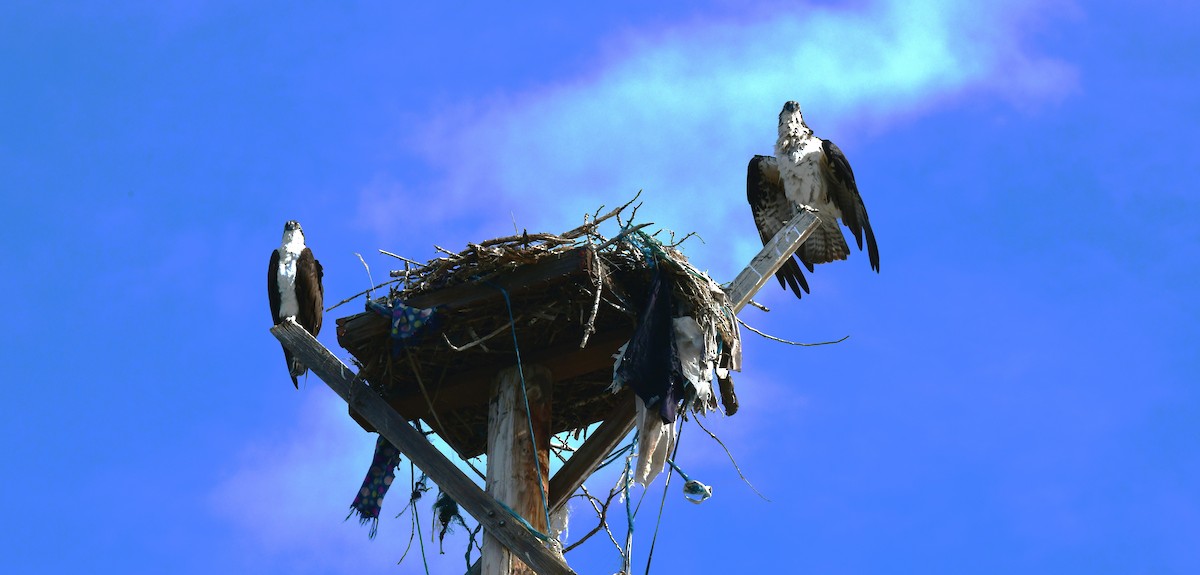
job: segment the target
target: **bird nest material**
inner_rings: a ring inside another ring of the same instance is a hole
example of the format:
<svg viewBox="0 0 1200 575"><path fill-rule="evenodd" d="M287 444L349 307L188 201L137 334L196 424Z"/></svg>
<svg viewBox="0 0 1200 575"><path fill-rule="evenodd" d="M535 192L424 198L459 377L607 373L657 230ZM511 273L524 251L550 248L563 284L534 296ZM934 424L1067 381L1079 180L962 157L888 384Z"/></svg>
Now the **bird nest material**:
<svg viewBox="0 0 1200 575"><path fill-rule="evenodd" d="M337 320L339 343L352 354L362 377L407 419L424 421L463 457L472 457L486 450L488 403L498 371L521 363L545 365L553 374L552 432L579 430L606 417L620 401L633 401L626 389L614 395L607 390L612 382L614 354L633 334L656 269L672 279L676 316L691 315L706 333L715 333L721 350L718 365L736 370L740 368L740 338L736 318L718 284L691 264L677 248L683 240L666 244L643 231L651 223L633 224L636 205L627 220L621 215L637 198L605 215L587 214L583 225L562 234L528 233L473 243L457 253L434 246L442 255L423 264L404 258L405 268L394 271L386 297L369 298L365 312ZM728 415L737 410L731 381L722 380L721 401ZM599 228L611 219L618 224L618 233L606 238ZM691 408L704 411L717 406L711 395L707 401L694 401ZM359 423L369 430L369 424L357 417Z"/></svg>

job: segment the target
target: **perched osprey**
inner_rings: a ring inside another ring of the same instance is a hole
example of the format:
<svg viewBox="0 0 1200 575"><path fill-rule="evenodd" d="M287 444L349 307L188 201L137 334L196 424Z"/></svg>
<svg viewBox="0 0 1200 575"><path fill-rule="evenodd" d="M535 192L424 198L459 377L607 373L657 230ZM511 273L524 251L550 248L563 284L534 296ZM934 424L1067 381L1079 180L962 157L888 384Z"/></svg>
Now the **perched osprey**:
<svg viewBox="0 0 1200 575"><path fill-rule="evenodd" d="M303 232L299 223L294 220L285 223L281 246L271 254L268 273L268 294L273 322L277 325L288 320L295 321L315 337L321 329L323 312L322 266L305 244ZM306 373L306 367L292 357L291 352L284 346L284 354L293 383L298 388L297 377Z"/></svg>
<svg viewBox="0 0 1200 575"><path fill-rule="evenodd" d="M781 286L790 287L797 297L810 290L796 259L811 272L814 265L848 258L849 248L838 225L838 217L853 234L861 251L865 232L869 259L872 269L879 271L879 256L875 237L849 163L839 148L830 141L817 138L805 124L798 103L790 100L784 106L779 116L778 137L775 147L776 157L755 155L749 162L747 178L747 198L763 243L767 243L803 205L816 209L820 224L796 252L776 274Z"/></svg>

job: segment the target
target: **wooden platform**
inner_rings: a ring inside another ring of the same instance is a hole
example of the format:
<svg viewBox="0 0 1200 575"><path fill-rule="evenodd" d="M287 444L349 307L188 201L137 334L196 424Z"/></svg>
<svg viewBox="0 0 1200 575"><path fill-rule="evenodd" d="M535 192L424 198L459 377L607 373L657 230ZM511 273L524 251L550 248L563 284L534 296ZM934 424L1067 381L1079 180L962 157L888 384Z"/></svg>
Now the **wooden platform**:
<svg viewBox="0 0 1200 575"><path fill-rule="evenodd" d="M545 525L536 512L558 510L634 426L634 405L628 391L615 395L608 392L616 349L630 338L654 273L673 274L676 313L697 317L725 346L716 360L737 370L741 346L734 315L819 224L813 213L803 213L785 226L726 289L687 263L683 255L643 234L618 245L616 241L640 228L626 227L610 241L595 234L595 225L621 209L561 236L538 234L546 243L530 246L538 238L525 235L469 245L468 250L420 267L417 278L378 301L440 310L442 324L421 340L396 349L387 318L370 311L337 320L339 343L354 356L358 372L344 364L297 323L284 321L271 329L272 334L349 404L351 414L366 430L377 431L417 465L481 524L487 543L480 564L484 574L540 573L568 575L574 572L536 538ZM465 458L489 452L486 494L409 422L421 418ZM556 433L580 428L598 421L604 421L553 476L549 477L549 431ZM737 410L731 381L722 380L721 393L727 414ZM518 524L511 515L530 521L533 531ZM512 365L529 366L525 379ZM588 232L586 245L573 240Z"/></svg>
<svg viewBox="0 0 1200 575"><path fill-rule="evenodd" d="M524 365L540 364L550 370L554 383L552 432L575 430L605 419L622 402L632 401L627 392L615 395L606 391L612 380L613 354L632 334L650 278L649 270L607 263L584 246L558 253L492 276L438 289L430 289L404 301L410 307L441 308L441 329L394 354L388 319L370 311L337 320L338 343L352 354L369 386L378 389L395 410L408 420L421 419L464 457L479 455L486 449L488 402L498 371L517 364L518 349ZM579 348L594 307L597 278L603 278L603 299L592 323L596 329L585 347ZM354 417L367 431L374 431L364 419Z"/></svg>

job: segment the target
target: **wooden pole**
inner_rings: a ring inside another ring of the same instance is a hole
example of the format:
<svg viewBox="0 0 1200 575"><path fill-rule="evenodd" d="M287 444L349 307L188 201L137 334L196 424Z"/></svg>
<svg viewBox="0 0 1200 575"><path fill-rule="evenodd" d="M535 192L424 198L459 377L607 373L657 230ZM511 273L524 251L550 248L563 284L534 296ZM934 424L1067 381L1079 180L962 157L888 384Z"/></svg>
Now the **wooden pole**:
<svg viewBox="0 0 1200 575"><path fill-rule="evenodd" d="M551 424L552 379L549 369L539 365L525 365L522 370L515 367L506 368L498 374L489 410L486 492L498 501L507 505L540 532L547 533L545 505L549 478L549 455ZM533 575L535 571L514 556L486 530L481 555L482 575Z"/></svg>
<svg viewBox="0 0 1200 575"><path fill-rule="evenodd" d="M539 575L574 575L562 558L555 555L524 527L518 524L506 510L484 492L380 397L378 393L359 380L353 370L344 364L300 325L285 321L272 328L270 332L306 366L349 404L351 408L369 422L386 438L423 471L482 525L486 531L536 569Z"/></svg>

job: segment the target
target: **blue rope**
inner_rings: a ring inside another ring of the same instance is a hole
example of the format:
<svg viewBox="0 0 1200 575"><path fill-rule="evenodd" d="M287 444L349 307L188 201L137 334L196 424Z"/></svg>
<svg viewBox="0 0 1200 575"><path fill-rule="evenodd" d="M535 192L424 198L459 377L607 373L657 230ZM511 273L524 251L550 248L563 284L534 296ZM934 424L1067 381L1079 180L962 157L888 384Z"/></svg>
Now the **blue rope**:
<svg viewBox="0 0 1200 575"><path fill-rule="evenodd" d="M691 480L687 474L680 468L675 464L671 458L667 458L666 461L682 478L686 482L690 482Z"/></svg>
<svg viewBox="0 0 1200 575"><path fill-rule="evenodd" d="M510 326L514 344L514 348L521 385L522 395L524 401L529 429L532 451L535 458L535 469L538 482L538 489L542 504L548 530L551 523L545 490L541 488L544 485L540 468L540 463L536 459L538 451L535 437L525 381L515 325L510 297L506 289L494 283L485 281L488 284L498 289L503 295L510 320ZM526 527L536 534L542 536L543 540L548 538L540 532L509 508L510 513L519 518Z"/></svg>
<svg viewBox="0 0 1200 575"><path fill-rule="evenodd" d="M503 502L498 500L494 500L500 505L532 534L541 541L547 542L551 539L547 534L540 532L518 513Z"/></svg>
<svg viewBox="0 0 1200 575"><path fill-rule="evenodd" d="M685 482L684 489L684 497L689 501L697 504L702 503L712 496L712 488L692 479L680 468L675 464L670 457L666 460L676 472L678 472Z"/></svg>
<svg viewBox="0 0 1200 575"><path fill-rule="evenodd" d="M413 522L416 527L418 539L420 547L426 575L429 575L429 569L425 549L423 543L423 536L420 525L419 510L415 500L412 502L413 518Z"/></svg>
<svg viewBox="0 0 1200 575"><path fill-rule="evenodd" d="M677 268L699 278L706 278L702 274L688 266L681 265L662 248L662 243L650 235L639 229L631 230L631 226L626 226L615 238L636 248L642 253L651 269L655 268L660 260L671 263Z"/></svg>
<svg viewBox="0 0 1200 575"><path fill-rule="evenodd" d="M624 482L623 487L626 506L629 532L633 532L634 528L634 518L636 514L631 508L629 493L629 485L632 481L632 474L630 466L631 460L627 457L623 478ZM639 435L635 432L628 449L633 449L637 442Z"/></svg>
<svg viewBox="0 0 1200 575"><path fill-rule="evenodd" d="M596 467L595 472L605 467L613 462L626 452L630 451L633 447L633 445L629 445L621 449L610 454L608 458Z"/></svg>
<svg viewBox="0 0 1200 575"><path fill-rule="evenodd" d="M664 482L664 489L657 516L655 528L650 547L645 570L645 575L649 575L651 564L663 513L670 482L670 475L669 473ZM677 454L680 444L683 426L683 423L681 419L674 448L670 457L665 460L682 475L685 481L689 480L678 467L674 464L672 460Z"/></svg>
<svg viewBox="0 0 1200 575"><path fill-rule="evenodd" d="M614 239L627 243L640 251L651 269L656 269L660 253L664 255L661 249L656 246L658 242L640 230L632 230L632 224L624 228Z"/></svg>

